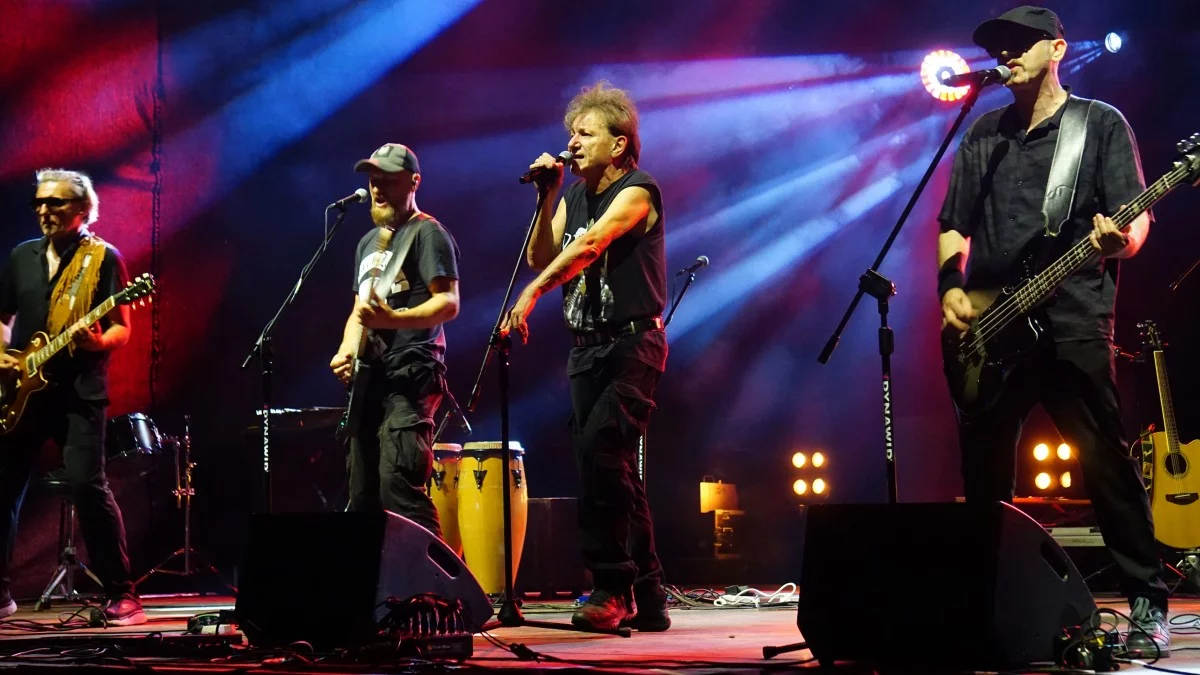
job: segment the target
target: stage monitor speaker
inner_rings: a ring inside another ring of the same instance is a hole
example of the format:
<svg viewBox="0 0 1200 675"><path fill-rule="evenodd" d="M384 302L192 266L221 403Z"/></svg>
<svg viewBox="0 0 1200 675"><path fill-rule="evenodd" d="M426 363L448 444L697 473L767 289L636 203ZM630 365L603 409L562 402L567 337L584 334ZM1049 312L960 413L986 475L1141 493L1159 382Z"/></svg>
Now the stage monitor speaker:
<svg viewBox="0 0 1200 675"><path fill-rule="evenodd" d="M252 645L279 646L303 640L320 649L352 646L368 642L375 636L377 623L387 612L384 602L390 597L402 600L417 594L432 593L450 600L462 600L466 625L479 629L492 615L490 600L465 565L440 539L410 520L388 511L367 513L255 514L250 523L248 546L235 608L238 625Z"/></svg>
<svg viewBox="0 0 1200 675"><path fill-rule="evenodd" d="M882 505L812 505L806 512L797 624L814 657L824 666L843 661L882 667L924 669L1004 669L1039 661L1053 661L1053 640L1064 627L1078 625L1097 608L1079 572L1060 546L1031 518L1010 505L998 502L989 504L941 503Z"/></svg>

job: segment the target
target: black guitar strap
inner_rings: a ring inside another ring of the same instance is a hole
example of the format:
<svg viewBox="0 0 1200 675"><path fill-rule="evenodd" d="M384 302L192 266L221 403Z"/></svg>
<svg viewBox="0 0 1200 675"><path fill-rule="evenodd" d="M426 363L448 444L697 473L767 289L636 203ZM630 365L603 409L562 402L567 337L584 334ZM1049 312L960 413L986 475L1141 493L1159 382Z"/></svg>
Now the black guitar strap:
<svg viewBox="0 0 1200 675"><path fill-rule="evenodd" d="M1058 237L1064 224L1070 217L1075 196L1080 166L1087 137L1086 128L1093 101L1070 95L1065 104L1066 108L1061 118L1056 146L1045 194L1042 212L1047 237Z"/></svg>

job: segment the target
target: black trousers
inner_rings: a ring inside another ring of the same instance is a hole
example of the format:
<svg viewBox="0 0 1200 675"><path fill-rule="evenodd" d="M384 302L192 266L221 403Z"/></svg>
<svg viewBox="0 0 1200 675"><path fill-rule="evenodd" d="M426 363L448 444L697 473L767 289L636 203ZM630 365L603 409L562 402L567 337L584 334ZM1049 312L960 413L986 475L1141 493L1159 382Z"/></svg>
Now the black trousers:
<svg viewBox="0 0 1200 675"><path fill-rule="evenodd" d="M372 392L369 400L378 402L364 409L359 434L351 439L347 462L350 511L376 511L383 509L405 517L423 526L438 537L442 537L437 511L425 488L432 473L433 461L432 442L433 424L415 419L414 409L423 406L436 411L440 394L431 402L428 397L415 404L405 394Z"/></svg>
<svg viewBox="0 0 1200 675"><path fill-rule="evenodd" d="M661 594L662 569L655 547L652 519L644 488L638 478L636 459L639 439L646 430L654 405L651 399L662 373L639 360L610 354L596 360L591 369L571 376L570 382L573 440L581 486L578 517L585 561L592 573L595 587L620 595L633 587L635 593Z"/></svg>
<svg viewBox="0 0 1200 675"><path fill-rule="evenodd" d="M113 599L133 592L125 531L121 512L109 487L105 473L105 455L106 403L102 401L83 401L66 388L56 390L47 390L34 395L18 429L0 439L0 533L4 546L3 557L0 561L0 577L6 587L10 584L9 569L17 535L19 514L42 449L47 441L52 441L62 452L63 474L71 489L92 569L104 584L105 592Z"/></svg>
<svg viewBox="0 0 1200 675"><path fill-rule="evenodd" d="M985 415L959 425L966 501L1012 501L1015 488L1016 445L1023 425L1034 405L1040 402L1067 443L1077 449L1085 484L1101 533L1123 576L1123 589L1128 598L1147 597L1156 607L1167 609L1167 592L1154 535L1148 496L1141 480L1140 471L1128 454L1122 423L1111 344L1105 339L1047 344L1046 349L1014 370L998 403Z"/></svg>

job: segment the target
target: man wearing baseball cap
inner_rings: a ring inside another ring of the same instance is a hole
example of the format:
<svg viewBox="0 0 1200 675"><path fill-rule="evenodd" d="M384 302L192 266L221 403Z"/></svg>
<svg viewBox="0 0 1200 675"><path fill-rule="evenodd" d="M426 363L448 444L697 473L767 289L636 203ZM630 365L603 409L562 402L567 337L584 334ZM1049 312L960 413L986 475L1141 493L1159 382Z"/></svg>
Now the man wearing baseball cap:
<svg viewBox="0 0 1200 675"><path fill-rule="evenodd" d="M433 466L432 442L434 415L446 390L444 357L446 342L442 324L458 316L458 249L451 235L434 217L419 210L415 197L422 178L416 154L405 145L389 142L355 164L354 171L368 173L372 220L376 226L362 237L357 248L353 309L346 322L342 342L330 364L336 377L349 384L363 331L370 335L363 361L369 367L360 423L351 432L347 469L349 484L349 511L384 510L407 517L441 537L437 510L424 490Z"/></svg>
<svg viewBox="0 0 1200 675"><path fill-rule="evenodd" d="M1005 83L1015 100L1010 105L985 113L971 125L956 153L949 188L939 217L938 288L946 340L961 340L987 303L985 292L1022 282L1022 263L1031 249L1052 250L1052 261L1074 243L1089 239L1094 259L1067 278L1038 311L1045 332L1037 350L1014 366L995 404L982 413L958 417L965 494L968 502L1011 501L1014 495L1015 452L1022 426L1035 403L1042 405L1067 443L1077 449L1086 487L1105 542L1119 567L1134 621L1125 643L1134 656L1168 656L1167 597L1146 491L1128 456L1114 374L1112 339L1119 260L1135 255L1147 237L1151 216L1146 211L1122 232L1110 216L1145 189L1135 138L1120 111L1108 104L1075 97L1059 80L1059 67L1068 50L1064 27L1055 13L1043 7L1021 6L977 26L972 39L1012 73ZM1051 169L1067 109L1074 111L1064 126L1069 140L1074 119L1086 133L1073 198L1060 225L1042 217Z"/></svg>

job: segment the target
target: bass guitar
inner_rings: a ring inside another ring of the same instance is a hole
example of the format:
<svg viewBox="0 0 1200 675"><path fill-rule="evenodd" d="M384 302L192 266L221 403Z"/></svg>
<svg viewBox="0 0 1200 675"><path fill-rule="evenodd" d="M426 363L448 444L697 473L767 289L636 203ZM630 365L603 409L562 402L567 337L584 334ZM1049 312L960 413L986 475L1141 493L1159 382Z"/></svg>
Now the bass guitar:
<svg viewBox="0 0 1200 675"><path fill-rule="evenodd" d="M1144 352L1148 350L1152 353L1164 429L1151 434L1148 443L1143 443L1142 461L1150 478L1151 506L1156 538L1162 543L1173 548L1188 550L1200 547L1200 480L1200 474L1191 472L1192 460L1200 457L1200 440L1193 440L1185 444L1180 444L1166 367L1164 347L1159 330L1154 321L1145 321L1138 324L1142 332Z"/></svg>
<svg viewBox="0 0 1200 675"><path fill-rule="evenodd" d="M338 436L343 439L348 439L357 433L360 423L371 367L366 360L370 336L369 329L360 326L359 338L354 358L348 389L347 407L337 431ZM369 301L371 289L381 289L380 280L384 273L382 265L376 265L371 274L371 281L360 289L360 299L364 302ZM380 227L374 256L381 256L389 249L395 231L394 227Z"/></svg>
<svg viewBox="0 0 1200 675"><path fill-rule="evenodd" d="M8 434L18 427L31 396L49 385L42 367L56 354L71 343L71 329L66 329L52 339L44 332L35 333L24 350L8 350L8 354L16 358L21 365L14 371L0 371L0 435ZM108 298L93 309L75 324L91 326L119 305L130 305L150 295L154 290L155 282L152 276L147 273L130 281L125 289Z"/></svg>
<svg viewBox="0 0 1200 675"><path fill-rule="evenodd" d="M1045 333L1044 322L1035 310L1073 273L1096 260L1096 254L1088 238L1083 238L1041 272L1025 275L1015 283L1000 289L977 289L966 292L978 315L963 338L944 332L942 343L944 367L953 400L961 415L969 417L986 411L994 404L1013 367L1033 352ZM1172 169L1112 216L1114 223L1125 231L1131 222L1181 184L1200 184L1200 134L1194 134L1178 144L1179 157L1175 161ZM1034 265L1027 254L1024 267L1028 269Z"/></svg>

